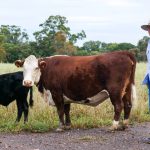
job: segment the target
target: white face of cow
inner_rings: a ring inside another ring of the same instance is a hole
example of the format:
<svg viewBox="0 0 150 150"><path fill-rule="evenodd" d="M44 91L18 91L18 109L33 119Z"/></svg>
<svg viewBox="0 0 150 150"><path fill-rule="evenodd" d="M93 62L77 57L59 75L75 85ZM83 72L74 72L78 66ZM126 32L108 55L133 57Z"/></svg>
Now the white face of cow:
<svg viewBox="0 0 150 150"><path fill-rule="evenodd" d="M31 55L25 59L23 66L23 73L24 77L23 84L25 86L30 87L39 82L41 74L40 67L39 69L38 63L38 59L33 55Z"/></svg>

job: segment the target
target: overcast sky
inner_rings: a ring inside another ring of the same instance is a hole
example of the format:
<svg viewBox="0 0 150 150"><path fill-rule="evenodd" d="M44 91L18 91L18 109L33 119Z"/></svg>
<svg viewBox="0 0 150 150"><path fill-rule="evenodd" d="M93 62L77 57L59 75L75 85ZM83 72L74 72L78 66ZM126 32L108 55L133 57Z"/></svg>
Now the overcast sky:
<svg viewBox="0 0 150 150"><path fill-rule="evenodd" d="M85 41L93 40L95 41L97 40L108 43L111 42L115 42L119 43L124 42L128 42L136 45L138 41L144 36L148 36L148 33L139 27L143 24L147 24L150 20L150 0L0 0L0 25L16 25L21 27L21 29L26 29L27 33L30 35L30 39L33 39L32 33L39 30L39 24L44 23L47 18L52 15L58 15L65 16L68 21L68 25L66 25L70 27L72 33L77 33L82 31L80 30L84 30L87 36L85 40L77 42L80 46Z"/></svg>

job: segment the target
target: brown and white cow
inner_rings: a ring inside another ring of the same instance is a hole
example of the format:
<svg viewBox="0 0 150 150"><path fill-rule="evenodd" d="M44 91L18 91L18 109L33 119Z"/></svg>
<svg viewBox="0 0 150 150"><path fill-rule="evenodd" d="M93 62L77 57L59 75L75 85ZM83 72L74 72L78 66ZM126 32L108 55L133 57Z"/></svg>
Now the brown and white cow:
<svg viewBox="0 0 150 150"><path fill-rule="evenodd" d="M19 67L23 66L24 78L23 85L29 87L33 86L33 84L37 84L40 92L44 93L45 98L49 99L51 104L56 106L60 122L59 126L58 131L64 129L64 126L69 127L71 123L70 118L70 104L71 102L90 105L95 106L97 105L109 97L114 107L114 119L112 129L118 129L119 125L119 120L121 113L122 109L124 109L124 125L127 126L130 113L132 105L132 98L136 96L135 91L134 80L136 64L136 61L132 53L119 51L121 52L112 52L99 55L91 56L56 56L46 57L38 60L35 56L31 55L24 60L25 61L18 60L14 63ZM64 113L66 118L64 119Z"/></svg>

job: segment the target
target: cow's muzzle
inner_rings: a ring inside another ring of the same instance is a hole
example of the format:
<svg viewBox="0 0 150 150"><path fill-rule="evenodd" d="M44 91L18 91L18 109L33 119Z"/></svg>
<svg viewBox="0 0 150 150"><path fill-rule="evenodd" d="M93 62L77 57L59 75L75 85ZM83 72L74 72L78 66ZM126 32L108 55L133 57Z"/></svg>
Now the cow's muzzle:
<svg viewBox="0 0 150 150"><path fill-rule="evenodd" d="M23 86L30 87L32 86L32 81L28 80L24 80L23 82Z"/></svg>

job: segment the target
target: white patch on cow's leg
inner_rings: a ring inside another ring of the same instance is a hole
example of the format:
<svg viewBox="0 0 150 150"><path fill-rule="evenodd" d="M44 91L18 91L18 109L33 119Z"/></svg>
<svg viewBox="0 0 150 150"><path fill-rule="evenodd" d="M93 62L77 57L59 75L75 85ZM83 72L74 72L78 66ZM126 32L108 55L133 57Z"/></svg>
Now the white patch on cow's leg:
<svg viewBox="0 0 150 150"><path fill-rule="evenodd" d="M65 127L62 123L60 123L58 128L56 130L57 132L61 132L64 131Z"/></svg>
<svg viewBox="0 0 150 150"><path fill-rule="evenodd" d="M56 132L63 132L64 130L64 128L60 128L60 127L56 129Z"/></svg>
<svg viewBox="0 0 150 150"><path fill-rule="evenodd" d="M128 125L129 123L129 119L125 119L123 122L124 125Z"/></svg>
<svg viewBox="0 0 150 150"><path fill-rule="evenodd" d="M66 125L65 128L66 130L70 130L71 129L71 125Z"/></svg>
<svg viewBox="0 0 150 150"><path fill-rule="evenodd" d="M123 126L124 128L128 128L129 123L129 119L125 119L123 122Z"/></svg>
<svg viewBox="0 0 150 150"><path fill-rule="evenodd" d="M114 119L113 124L114 129L117 129L119 125L119 121L115 121Z"/></svg>
<svg viewBox="0 0 150 150"><path fill-rule="evenodd" d="M110 130L113 130L111 131L116 130L119 128L119 121L115 121L114 119L113 124L110 128Z"/></svg>

